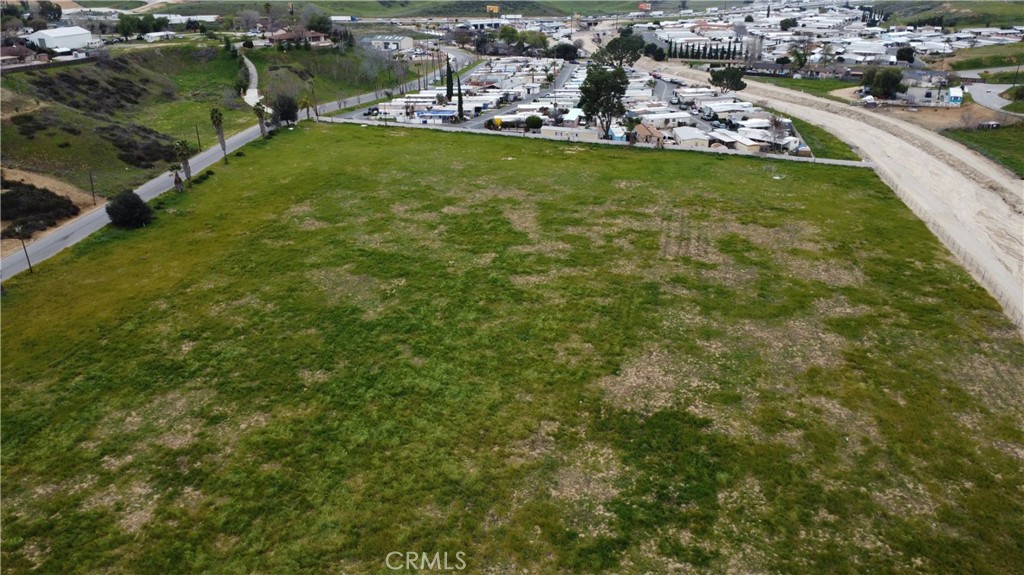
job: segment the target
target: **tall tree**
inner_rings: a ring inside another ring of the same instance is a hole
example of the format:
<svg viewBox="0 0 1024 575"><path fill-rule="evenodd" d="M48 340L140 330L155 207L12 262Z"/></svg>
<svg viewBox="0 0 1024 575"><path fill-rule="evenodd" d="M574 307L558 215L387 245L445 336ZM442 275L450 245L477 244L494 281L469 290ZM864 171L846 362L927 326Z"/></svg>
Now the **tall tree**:
<svg viewBox="0 0 1024 575"><path fill-rule="evenodd" d="M581 98L579 106L587 116L597 120L600 128L601 138L606 139L610 137L608 133L613 119L625 114L625 108L622 103L628 84L628 78L623 68L617 67L612 70L608 70L598 65L591 65L588 69L587 77L580 86Z"/></svg>
<svg viewBox="0 0 1024 575"><path fill-rule="evenodd" d="M179 140L174 145L174 149L175 155L186 177L190 189L192 186L192 175L189 160L189 158L192 154L191 146L187 140Z"/></svg>
<svg viewBox="0 0 1024 575"><path fill-rule="evenodd" d="M446 56L446 97L448 101L452 100L454 92L453 77L453 73L451 65L450 57Z"/></svg>
<svg viewBox="0 0 1024 575"><path fill-rule="evenodd" d="M222 149L224 162L225 166L228 162L226 143L223 128L223 113L216 107L211 109L210 118L212 124L216 131L220 145Z"/></svg>
<svg viewBox="0 0 1024 575"><path fill-rule="evenodd" d="M61 6L46 0L41 0L38 5L38 12L40 17L48 21L57 21L61 19L62 15L62 10Z"/></svg>
<svg viewBox="0 0 1024 575"><path fill-rule="evenodd" d="M743 74L742 69L730 66L723 69L711 71L710 76L710 83L714 86L721 88L724 91L738 91L742 90L746 87L746 83L742 80Z"/></svg>
<svg viewBox="0 0 1024 575"><path fill-rule="evenodd" d="M457 112L459 120L462 121L464 116L463 99L463 94L461 88L461 76L457 75L457 87L458 91L457 98Z"/></svg>
<svg viewBox="0 0 1024 575"><path fill-rule="evenodd" d="M612 40L605 46L596 52L593 57L594 62L602 65L620 68L630 66L640 58L645 46L644 38L637 36L621 36Z"/></svg>
<svg viewBox="0 0 1024 575"><path fill-rule="evenodd" d="M253 110L258 119L259 128L260 128L261 135L264 139L267 137L266 126L266 108L262 102L258 102L253 108Z"/></svg>
<svg viewBox="0 0 1024 575"><path fill-rule="evenodd" d="M297 103L299 109L305 110L307 115L307 120L311 119L310 118L310 109L312 106L309 96L304 94L300 98Z"/></svg>

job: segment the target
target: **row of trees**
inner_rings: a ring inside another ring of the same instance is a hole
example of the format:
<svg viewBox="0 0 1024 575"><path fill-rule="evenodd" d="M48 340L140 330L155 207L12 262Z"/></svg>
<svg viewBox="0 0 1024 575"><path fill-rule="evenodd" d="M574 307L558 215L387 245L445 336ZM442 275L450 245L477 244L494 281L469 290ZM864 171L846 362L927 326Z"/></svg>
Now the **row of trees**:
<svg viewBox="0 0 1024 575"><path fill-rule="evenodd" d="M132 14L120 14L116 28L117 33L122 37L126 38L142 34L165 31L169 26L169 20L165 17L155 17L151 14L147 14L140 17Z"/></svg>

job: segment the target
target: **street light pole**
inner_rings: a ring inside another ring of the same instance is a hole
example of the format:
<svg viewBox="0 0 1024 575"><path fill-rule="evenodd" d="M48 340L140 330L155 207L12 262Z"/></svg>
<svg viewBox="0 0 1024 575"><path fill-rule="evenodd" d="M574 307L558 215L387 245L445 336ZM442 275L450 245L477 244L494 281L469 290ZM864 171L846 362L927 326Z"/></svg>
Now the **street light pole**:
<svg viewBox="0 0 1024 575"><path fill-rule="evenodd" d="M22 226L14 226L13 230L15 234L21 242L26 260L31 274L35 272L34 271L28 254L27 249L22 232Z"/></svg>

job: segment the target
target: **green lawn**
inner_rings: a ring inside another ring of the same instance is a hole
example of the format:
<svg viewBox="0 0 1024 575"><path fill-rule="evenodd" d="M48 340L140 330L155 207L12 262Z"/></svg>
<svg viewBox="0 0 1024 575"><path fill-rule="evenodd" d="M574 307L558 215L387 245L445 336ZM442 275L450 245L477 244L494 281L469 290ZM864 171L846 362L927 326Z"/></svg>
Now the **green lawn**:
<svg viewBox="0 0 1024 575"><path fill-rule="evenodd" d="M804 92L818 96L847 103L849 100L831 95L830 92L840 89L859 86L858 82L854 81L852 82L835 79L817 79L803 78L799 79L787 78L763 77L748 77L747 80L771 84L790 89Z"/></svg>
<svg viewBox="0 0 1024 575"><path fill-rule="evenodd" d="M1024 113L1024 100L1014 102L1003 107L1003 110L1011 112L1019 113Z"/></svg>
<svg viewBox="0 0 1024 575"><path fill-rule="evenodd" d="M5 283L2 368L4 573L385 573L390 552L463 553L468 573L668 573L677 565L702 573L908 573L1014 573L1024 561L1021 380L1024 375L1024 345L995 302L870 171L744 158L401 129L305 124L253 145L193 191L161 199L156 222L132 233L108 229Z"/></svg>
<svg viewBox="0 0 1024 575"><path fill-rule="evenodd" d="M860 160L861 158L854 153L848 145L823 129L817 126L796 118L791 118L793 125L805 142L810 147L814 157L845 160Z"/></svg>
<svg viewBox="0 0 1024 575"><path fill-rule="evenodd" d="M956 140L979 152L993 160L1005 166L1019 177L1024 179L1024 151L1021 147L1021 143L1024 142L1024 123L1019 123L993 130L948 130L941 132L946 136Z"/></svg>

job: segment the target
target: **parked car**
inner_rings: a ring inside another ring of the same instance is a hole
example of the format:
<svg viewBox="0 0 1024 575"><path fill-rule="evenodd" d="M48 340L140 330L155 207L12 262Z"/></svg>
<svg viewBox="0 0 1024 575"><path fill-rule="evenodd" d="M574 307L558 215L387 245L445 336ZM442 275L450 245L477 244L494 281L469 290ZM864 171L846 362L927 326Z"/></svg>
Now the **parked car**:
<svg viewBox="0 0 1024 575"><path fill-rule="evenodd" d="M375 116L379 115L379 108L375 106L367 109L368 110L362 114L365 116Z"/></svg>
<svg viewBox="0 0 1024 575"><path fill-rule="evenodd" d="M671 97L671 98L669 103L673 105L677 105L680 103L678 97L675 96Z"/></svg>

